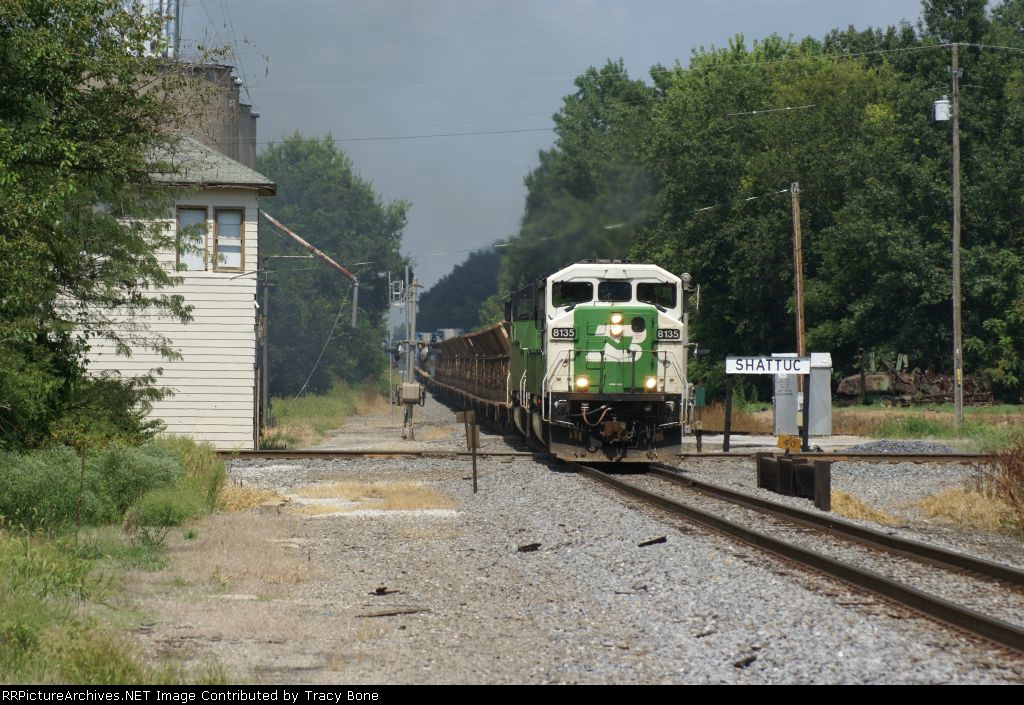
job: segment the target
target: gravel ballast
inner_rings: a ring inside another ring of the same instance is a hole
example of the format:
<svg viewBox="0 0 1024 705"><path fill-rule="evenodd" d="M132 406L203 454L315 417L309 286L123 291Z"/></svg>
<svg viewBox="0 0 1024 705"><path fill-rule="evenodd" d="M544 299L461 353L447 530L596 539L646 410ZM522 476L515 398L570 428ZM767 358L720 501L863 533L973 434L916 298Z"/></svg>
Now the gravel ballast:
<svg viewBox="0 0 1024 705"><path fill-rule="evenodd" d="M407 511L300 517L293 536L278 537L312 567L311 576L270 596L232 604L233 609L261 610L257 627L208 633L199 617L167 619L149 631L152 649L173 637L193 644L192 660L216 657L233 678L266 682L331 683L1000 683L1021 681L1019 659L866 595L637 504L557 463L497 457L480 459L480 493L472 494L468 459L406 458L230 462L230 480L287 493L297 487L346 481L417 481L455 501L454 514ZM430 400L416 417L431 432L417 435L433 448L459 449L464 441L452 411ZM385 415L358 419L358 438L366 447L400 447L399 432ZM744 484L743 474L753 477L753 462L702 462L686 469L727 486ZM207 594L188 593L192 612L224 609L224 596L212 590ZM484 446L503 447L500 437L485 433ZM295 509L287 504L268 511L288 513Z"/></svg>

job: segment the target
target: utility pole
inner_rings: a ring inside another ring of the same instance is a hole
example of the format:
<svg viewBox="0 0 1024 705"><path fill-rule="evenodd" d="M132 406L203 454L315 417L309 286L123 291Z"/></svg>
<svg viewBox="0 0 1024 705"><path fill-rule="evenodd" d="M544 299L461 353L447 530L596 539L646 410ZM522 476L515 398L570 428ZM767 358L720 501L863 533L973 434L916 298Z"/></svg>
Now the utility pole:
<svg viewBox="0 0 1024 705"><path fill-rule="evenodd" d="M800 191L798 182L793 182L790 187L793 228L793 246L794 268L797 352L799 357L806 357L805 327L803 285L802 245L800 215ZM803 391L803 375L797 375L797 391ZM804 399L804 405L808 403L808 399Z"/></svg>
<svg viewBox="0 0 1024 705"><path fill-rule="evenodd" d="M952 58L952 168L953 224L952 240L953 304L954 366L954 410L956 427L960 428L963 423L963 361L961 315L961 282L960 259L961 213L960 167L959 110L959 87L960 75L958 51L958 43L951 46Z"/></svg>
<svg viewBox="0 0 1024 705"><path fill-rule="evenodd" d="M262 325L261 330L262 346L261 381L262 385L261 396L262 406L261 423L264 428L270 428L272 423L269 375L269 297L272 284L269 280L269 271L268 260L264 257Z"/></svg>

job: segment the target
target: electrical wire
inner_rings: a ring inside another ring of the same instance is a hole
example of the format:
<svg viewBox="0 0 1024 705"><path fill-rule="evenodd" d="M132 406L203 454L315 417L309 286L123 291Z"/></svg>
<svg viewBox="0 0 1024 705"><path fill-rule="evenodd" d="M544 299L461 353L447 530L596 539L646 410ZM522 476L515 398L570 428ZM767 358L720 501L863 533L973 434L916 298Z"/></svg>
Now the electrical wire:
<svg viewBox="0 0 1024 705"><path fill-rule="evenodd" d="M347 303L349 294L353 287L349 286L344 297L333 325L318 357L300 390L295 394L293 398L297 398L305 391L323 356L327 347L331 340Z"/></svg>

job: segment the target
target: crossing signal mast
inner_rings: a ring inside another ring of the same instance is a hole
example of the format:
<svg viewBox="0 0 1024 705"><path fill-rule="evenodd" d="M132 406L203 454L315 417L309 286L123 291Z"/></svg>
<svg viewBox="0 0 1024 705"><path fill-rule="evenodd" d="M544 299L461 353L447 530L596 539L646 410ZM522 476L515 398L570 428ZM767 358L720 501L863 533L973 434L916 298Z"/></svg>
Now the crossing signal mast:
<svg viewBox="0 0 1024 705"><path fill-rule="evenodd" d="M391 300L393 305L404 306L406 310L406 340L397 341L395 345L404 345L406 349L406 367L404 381L395 386L393 400L394 405L404 406L404 414L402 439L415 440L413 420L413 410L416 405L424 406L426 388L417 382L415 376L415 367L418 355L418 343L416 337L416 291L419 286L407 265L404 279L390 282Z"/></svg>

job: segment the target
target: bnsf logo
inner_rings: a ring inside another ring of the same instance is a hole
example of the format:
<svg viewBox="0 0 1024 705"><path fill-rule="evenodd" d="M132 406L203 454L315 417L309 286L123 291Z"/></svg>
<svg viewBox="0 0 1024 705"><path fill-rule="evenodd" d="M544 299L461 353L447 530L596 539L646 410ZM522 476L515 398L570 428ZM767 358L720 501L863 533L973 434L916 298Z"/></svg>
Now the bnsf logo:
<svg viewBox="0 0 1024 705"><path fill-rule="evenodd" d="M681 331L678 329L659 329L657 332L657 340L681 340Z"/></svg>
<svg viewBox="0 0 1024 705"><path fill-rule="evenodd" d="M570 327L560 328L552 328L551 335L552 339L573 339L576 337L574 328Z"/></svg>

